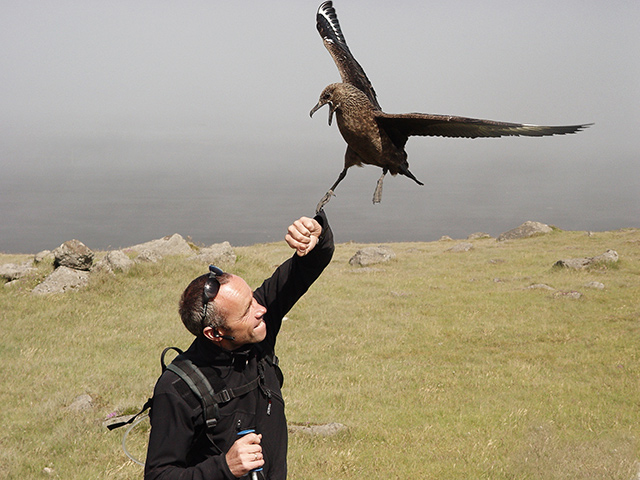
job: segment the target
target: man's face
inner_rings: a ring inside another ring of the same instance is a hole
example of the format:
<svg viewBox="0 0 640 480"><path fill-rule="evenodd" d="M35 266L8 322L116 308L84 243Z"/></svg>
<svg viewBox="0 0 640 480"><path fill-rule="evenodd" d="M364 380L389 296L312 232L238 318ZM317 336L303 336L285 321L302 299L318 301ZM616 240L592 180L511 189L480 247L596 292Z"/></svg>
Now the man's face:
<svg viewBox="0 0 640 480"><path fill-rule="evenodd" d="M234 348L251 343L258 343L264 340L266 336L266 325L263 319L266 309L256 301L248 284L240 277L232 275L230 281L221 286L215 300L217 306L226 319L225 326L219 328L221 334L235 337L233 341L229 341Z"/></svg>

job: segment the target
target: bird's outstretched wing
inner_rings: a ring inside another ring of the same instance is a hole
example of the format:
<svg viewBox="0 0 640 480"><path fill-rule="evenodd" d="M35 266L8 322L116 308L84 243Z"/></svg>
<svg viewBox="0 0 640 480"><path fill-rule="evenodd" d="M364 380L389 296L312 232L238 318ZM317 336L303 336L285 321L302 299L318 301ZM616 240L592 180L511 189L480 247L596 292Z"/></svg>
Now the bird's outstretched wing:
<svg viewBox="0 0 640 480"><path fill-rule="evenodd" d="M343 83L347 83L351 84L363 92L369 99L376 108L381 109L374 90L363 69L355 59L351 53L347 45L339 24L336 12L332 5L332 1L327 1L322 3L318 9L316 17L317 23L317 29L323 40L324 45L331 55L339 71Z"/></svg>
<svg viewBox="0 0 640 480"><path fill-rule="evenodd" d="M430 136L476 138L482 137L523 136L539 137L544 136L570 134L578 132L586 128L592 124L557 126L546 126L503 122L455 116L413 113L407 114L389 114L380 111L375 117L378 125L388 133L396 145L400 147L404 146L409 136Z"/></svg>

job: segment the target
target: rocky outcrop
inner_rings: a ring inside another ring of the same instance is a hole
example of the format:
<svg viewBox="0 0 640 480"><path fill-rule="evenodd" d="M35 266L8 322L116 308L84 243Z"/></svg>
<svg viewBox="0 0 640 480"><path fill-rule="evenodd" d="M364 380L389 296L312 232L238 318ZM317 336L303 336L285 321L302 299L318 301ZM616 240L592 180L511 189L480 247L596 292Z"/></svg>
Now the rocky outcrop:
<svg viewBox="0 0 640 480"><path fill-rule="evenodd" d="M33 293L38 294L60 293L81 288L89 283L89 273L105 272L109 274L115 274L119 272L126 272L137 263L144 262L157 262L168 256L186 256L190 259L215 264L222 264L229 265L235 263L236 255L229 242L225 242L200 249L194 254L195 250L180 234L174 234L162 238L130 247L124 250L116 250L110 251L100 260L94 263L95 254L79 240L72 240L65 242L53 252L46 251L40 252L37 256L39 263L49 259L53 259L54 271L41 283L33 289ZM4 264L0 268L0 275L10 282L34 268L27 265ZM134 254L135 258L131 259Z"/></svg>
<svg viewBox="0 0 640 480"><path fill-rule="evenodd" d="M550 233L554 230L550 226L539 222L527 221L521 225L498 236L497 241L501 241L526 238Z"/></svg>

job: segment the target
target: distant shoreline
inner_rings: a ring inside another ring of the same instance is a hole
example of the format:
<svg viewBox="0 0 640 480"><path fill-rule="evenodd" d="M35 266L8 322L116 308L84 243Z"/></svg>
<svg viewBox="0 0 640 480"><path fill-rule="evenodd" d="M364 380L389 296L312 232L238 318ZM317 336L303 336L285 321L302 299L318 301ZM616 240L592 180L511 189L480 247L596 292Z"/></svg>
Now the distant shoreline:
<svg viewBox="0 0 640 480"><path fill-rule="evenodd" d="M422 243L427 244L440 242L444 241L457 242L472 240L472 237L482 234L486 235L486 238L491 238L497 240L498 236L493 236L483 232L478 232L471 234L464 238L453 238L446 235L438 239L432 240L387 241L351 241L337 242L336 244L372 245L385 244L393 245L403 244ZM553 226L550 227L565 232L583 232L586 234L606 233L619 231L638 230L640 227L625 227L608 230L567 230ZM0 259L7 257L32 257L47 251L52 251L61 245L57 245L50 248L28 253L20 253L0 251ZM124 247L103 249L90 249L95 253L101 255L111 251L120 250L124 251L133 249L140 245L160 239L152 239L141 244L137 244ZM281 241L275 239L263 242L255 242L245 245L236 245L230 242L232 248L250 248L253 246L278 243ZM193 244L189 238L181 235L185 239L194 246L194 251L211 245ZM166 238L172 235L168 235L160 238ZM215 243L223 243L224 241Z"/></svg>

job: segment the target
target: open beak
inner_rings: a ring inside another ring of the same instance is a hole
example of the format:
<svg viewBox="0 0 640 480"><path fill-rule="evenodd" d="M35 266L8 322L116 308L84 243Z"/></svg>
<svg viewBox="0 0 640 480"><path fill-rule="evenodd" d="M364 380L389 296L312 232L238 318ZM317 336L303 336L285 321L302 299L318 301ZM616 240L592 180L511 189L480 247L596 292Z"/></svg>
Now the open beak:
<svg viewBox="0 0 640 480"><path fill-rule="evenodd" d="M330 105L329 106L329 111L328 124L331 125L332 123L332 118L336 108L333 103L329 101L330 102L318 102L313 108L310 112L310 117L312 117L314 113L326 104Z"/></svg>

